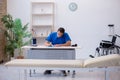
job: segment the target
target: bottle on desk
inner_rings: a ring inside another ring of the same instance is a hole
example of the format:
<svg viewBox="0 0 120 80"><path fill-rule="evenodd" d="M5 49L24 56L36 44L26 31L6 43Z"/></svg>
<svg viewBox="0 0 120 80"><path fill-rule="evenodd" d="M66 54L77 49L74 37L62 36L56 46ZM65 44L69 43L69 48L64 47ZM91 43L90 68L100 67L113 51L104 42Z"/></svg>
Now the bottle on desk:
<svg viewBox="0 0 120 80"><path fill-rule="evenodd" d="M35 30L33 28L32 31L32 46L37 46L37 41L36 36L37 38Z"/></svg>

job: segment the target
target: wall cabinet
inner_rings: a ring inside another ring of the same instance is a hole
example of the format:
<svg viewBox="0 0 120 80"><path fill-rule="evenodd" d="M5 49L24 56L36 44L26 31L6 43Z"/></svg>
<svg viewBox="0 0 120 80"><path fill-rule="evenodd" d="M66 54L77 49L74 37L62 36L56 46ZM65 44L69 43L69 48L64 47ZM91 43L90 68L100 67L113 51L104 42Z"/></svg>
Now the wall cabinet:
<svg viewBox="0 0 120 80"><path fill-rule="evenodd" d="M46 37L53 31L54 27L54 2L31 2L31 17L32 15L31 20L31 25L33 30L35 31L37 39L37 44L39 45L44 43Z"/></svg>

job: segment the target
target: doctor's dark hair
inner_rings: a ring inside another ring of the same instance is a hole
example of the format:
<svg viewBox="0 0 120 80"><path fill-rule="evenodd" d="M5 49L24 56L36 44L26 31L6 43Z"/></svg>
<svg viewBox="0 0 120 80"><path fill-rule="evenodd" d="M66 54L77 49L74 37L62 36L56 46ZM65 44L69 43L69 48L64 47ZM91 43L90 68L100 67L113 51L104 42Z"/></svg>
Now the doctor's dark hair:
<svg viewBox="0 0 120 80"><path fill-rule="evenodd" d="M60 31L61 33L65 33L65 29L61 27L57 30Z"/></svg>

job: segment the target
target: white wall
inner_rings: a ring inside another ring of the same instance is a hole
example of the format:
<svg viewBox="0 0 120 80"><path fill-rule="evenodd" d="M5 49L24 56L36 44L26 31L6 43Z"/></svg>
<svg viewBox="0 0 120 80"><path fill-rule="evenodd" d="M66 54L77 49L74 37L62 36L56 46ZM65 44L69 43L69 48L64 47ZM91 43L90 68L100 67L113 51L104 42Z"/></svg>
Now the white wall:
<svg viewBox="0 0 120 80"><path fill-rule="evenodd" d="M107 30L109 30L107 26L109 24L115 24L115 32L120 35L120 0L49 0L50 1L55 1L55 30L59 27L63 26L70 35L72 39L72 44L76 43L83 48L77 51L77 57L80 58L88 58L89 54L93 54L95 53L95 49L99 44L102 39L111 39L107 36L109 31ZM30 22L30 0L8 0L7 5L8 3L8 13L10 13L15 18L21 18L23 22L23 23ZM68 7L68 6L70 2L76 2L78 5L78 10L74 12L71 12ZM117 44L119 44L120 46L120 39L118 39ZM35 0L38 1L46 1L44 0Z"/></svg>

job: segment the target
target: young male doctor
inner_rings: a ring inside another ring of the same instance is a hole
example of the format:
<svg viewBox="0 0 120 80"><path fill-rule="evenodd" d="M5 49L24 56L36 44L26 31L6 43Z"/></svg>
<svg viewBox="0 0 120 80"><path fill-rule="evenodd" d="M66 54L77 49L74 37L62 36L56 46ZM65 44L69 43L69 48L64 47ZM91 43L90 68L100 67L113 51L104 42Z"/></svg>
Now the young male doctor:
<svg viewBox="0 0 120 80"><path fill-rule="evenodd" d="M66 33L64 28L60 27L57 31L58 32L54 32L49 35L46 39L45 45L48 46L60 47L63 46L71 46L71 39L68 34L69 33ZM47 70L43 73L46 74L51 74L51 71L53 70ZM65 70L61 70L64 76L67 76L67 74Z"/></svg>

